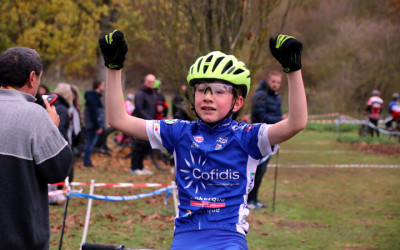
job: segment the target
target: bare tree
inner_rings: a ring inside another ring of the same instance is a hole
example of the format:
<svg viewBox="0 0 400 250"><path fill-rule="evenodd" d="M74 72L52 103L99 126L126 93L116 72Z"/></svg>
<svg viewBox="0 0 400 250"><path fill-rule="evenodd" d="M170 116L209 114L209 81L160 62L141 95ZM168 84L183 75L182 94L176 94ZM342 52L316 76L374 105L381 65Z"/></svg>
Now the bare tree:
<svg viewBox="0 0 400 250"><path fill-rule="evenodd" d="M232 0L210 0L202 1L188 0L184 1L178 0L169 1L165 0L140 1L140 8L147 17L152 16L144 23L150 31L153 47L152 52L158 74L178 91L180 85L185 82L188 70L194 59L203 54L216 50L229 54L233 54L240 60L246 63L251 72L255 73L260 66L266 63L267 47L267 39L269 35L269 21L270 14L278 5L282 1L274 0L270 1ZM157 8L151 7L156 4Z"/></svg>

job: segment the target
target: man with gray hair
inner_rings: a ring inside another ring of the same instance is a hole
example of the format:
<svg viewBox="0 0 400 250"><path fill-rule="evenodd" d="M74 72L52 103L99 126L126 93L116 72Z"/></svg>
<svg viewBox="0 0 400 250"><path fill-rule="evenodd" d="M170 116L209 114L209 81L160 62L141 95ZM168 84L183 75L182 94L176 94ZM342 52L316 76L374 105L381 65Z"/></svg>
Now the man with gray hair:
<svg viewBox="0 0 400 250"><path fill-rule="evenodd" d="M23 47L14 47L7 50L0 55L0 179L0 211L2 215L0 219L0 249L50 249L50 243L48 191L48 184L63 181L68 174L72 159L72 153L67 143L58 130L59 118L55 109L45 100L46 109L35 103L35 95L39 87L42 73L42 64L39 55L35 50Z"/></svg>
<svg viewBox="0 0 400 250"><path fill-rule="evenodd" d="M141 81L143 84L135 96L135 108L133 116L148 120L156 119L156 112L157 96L154 87L155 82L156 78L154 74L147 74ZM140 175L152 174L152 172L144 168L143 161L146 155L151 154L151 147L149 142L136 138L133 143L132 147L131 162L131 174Z"/></svg>

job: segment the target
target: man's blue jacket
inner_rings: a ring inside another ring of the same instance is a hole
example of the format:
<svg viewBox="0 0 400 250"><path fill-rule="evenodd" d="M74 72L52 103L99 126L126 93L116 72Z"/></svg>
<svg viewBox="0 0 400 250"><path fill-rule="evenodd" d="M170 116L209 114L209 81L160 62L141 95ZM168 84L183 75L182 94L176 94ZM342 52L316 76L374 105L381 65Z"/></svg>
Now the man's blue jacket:
<svg viewBox="0 0 400 250"><path fill-rule="evenodd" d="M267 80L262 80L259 87L254 95L252 99L252 108L251 117L252 123L262 123L273 124L278 122L282 120L281 99L278 92L270 89L266 81Z"/></svg>

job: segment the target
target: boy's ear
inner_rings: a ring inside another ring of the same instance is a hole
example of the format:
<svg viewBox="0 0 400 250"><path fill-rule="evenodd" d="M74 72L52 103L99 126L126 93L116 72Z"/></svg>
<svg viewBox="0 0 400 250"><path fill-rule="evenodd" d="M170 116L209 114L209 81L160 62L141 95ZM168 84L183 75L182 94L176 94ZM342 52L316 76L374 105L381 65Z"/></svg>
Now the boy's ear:
<svg viewBox="0 0 400 250"><path fill-rule="evenodd" d="M236 98L235 97L235 102L234 107L232 111L235 112L239 110L243 105L243 98L244 97L240 96Z"/></svg>

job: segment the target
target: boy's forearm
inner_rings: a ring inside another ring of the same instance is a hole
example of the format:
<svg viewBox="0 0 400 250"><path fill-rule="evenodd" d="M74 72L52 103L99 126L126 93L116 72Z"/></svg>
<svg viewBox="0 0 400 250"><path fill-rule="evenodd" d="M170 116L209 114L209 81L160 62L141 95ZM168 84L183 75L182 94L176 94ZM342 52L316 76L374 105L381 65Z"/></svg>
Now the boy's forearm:
<svg viewBox="0 0 400 250"><path fill-rule="evenodd" d="M291 127L295 130L301 130L305 128L307 121L307 105L305 91L302 77L301 70L299 70L287 74L288 79L289 97L289 108L288 121Z"/></svg>
<svg viewBox="0 0 400 250"><path fill-rule="evenodd" d="M109 123L112 127L125 133L131 136L136 137L143 140L148 140L146 129L146 121L142 119L128 115L125 108L124 99L121 83L121 70L113 70L106 68L106 110L107 118Z"/></svg>
<svg viewBox="0 0 400 250"><path fill-rule="evenodd" d="M106 67L106 111L107 119L109 123L112 127L118 127L117 121L118 123L126 112L125 110L123 94L121 83L121 70L113 70Z"/></svg>

